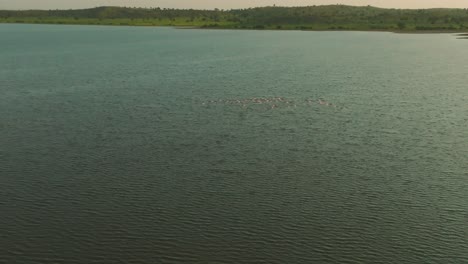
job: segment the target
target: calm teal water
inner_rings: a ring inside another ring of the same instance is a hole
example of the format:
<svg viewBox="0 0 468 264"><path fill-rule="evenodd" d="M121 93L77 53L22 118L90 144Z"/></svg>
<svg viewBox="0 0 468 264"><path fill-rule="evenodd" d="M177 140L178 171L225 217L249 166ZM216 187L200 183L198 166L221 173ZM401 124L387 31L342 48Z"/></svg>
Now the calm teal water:
<svg viewBox="0 0 468 264"><path fill-rule="evenodd" d="M82 26L0 25L0 262L15 263L468 263L468 43L450 35L419 35L379 33L178 30L174 29Z"/></svg>

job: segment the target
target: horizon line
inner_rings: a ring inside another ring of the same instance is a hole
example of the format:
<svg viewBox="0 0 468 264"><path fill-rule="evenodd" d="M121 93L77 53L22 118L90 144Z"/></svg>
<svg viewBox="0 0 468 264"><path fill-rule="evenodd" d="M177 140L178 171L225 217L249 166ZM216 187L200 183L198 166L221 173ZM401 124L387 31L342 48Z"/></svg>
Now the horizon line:
<svg viewBox="0 0 468 264"><path fill-rule="evenodd" d="M217 10L222 11L228 11L249 9L274 7L279 8L290 8L313 7L323 7L336 6L357 7L363 8L368 7L380 9L399 10L423 10L446 9L459 9L464 10L468 9L468 8L458 7L441 7L419 8L406 8L386 7L382 7L370 5L360 5L338 4L325 4L321 5L301 5L293 6L271 5L262 6L239 8L230 8L226 9L222 8L182 8L160 7L139 7L133 6L107 5L103 5L91 7L77 8L68 8L58 9L60 8L52 9L39 9L35 8L27 9L0 9L0 10L5 11L55 11L80 10L84 10L100 8L117 8L140 9L155 9L159 8L165 10L163 9L174 10L194 10L213 11Z"/></svg>

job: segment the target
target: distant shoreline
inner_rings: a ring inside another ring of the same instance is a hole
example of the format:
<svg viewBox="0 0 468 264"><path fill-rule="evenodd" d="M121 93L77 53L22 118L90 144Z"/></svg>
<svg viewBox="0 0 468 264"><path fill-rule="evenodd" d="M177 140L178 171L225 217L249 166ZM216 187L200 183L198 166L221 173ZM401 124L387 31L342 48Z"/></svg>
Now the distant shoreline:
<svg viewBox="0 0 468 264"><path fill-rule="evenodd" d="M367 32L384 33L407 34L459 34L460 36L464 36L468 37L468 30L460 31L453 31L445 30L447 31L439 30L408 30L404 31L392 30L382 30L374 29L370 30L360 29L315 29L317 30L311 29L253 29L245 28L247 29L237 28L225 28L215 27L211 28L207 27L196 27L186 26L188 27L180 26L161 26L164 27L171 27L177 29L190 29L223 30L236 30L259 31L292 31L315 32Z"/></svg>
<svg viewBox="0 0 468 264"><path fill-rule="evenodd" d="M33 24L99 25L118 26L161 26L188 29L256 30L271 30L320 31L351 31L374 32L385 32L417 34L468 33L468 9L388 9L369 6L323 5L321 6L291 7L278 7L274 6L233 10L204 10L147 8L101 7L87 9L65 10L24 10L20 11L0 10L0 23Z"/></svg>
<svg viewBox="0 0 468 264"><path fill-rule="evenodd" d="M212 27L188 26L155 25L127 25L105 24L99 24L57 23L24 23L8 22L0 21L0 25L12 24L21 25L46 25L69 26L98 26L121 27L144 27L165 28L169 28L189 30L226 30L253 31L289 31L316 32L367 32L384 33L407 34L457 34L462 38L468 38L468 30L394 30L372 29L272 29L260 29L252 28Z"/></svg>

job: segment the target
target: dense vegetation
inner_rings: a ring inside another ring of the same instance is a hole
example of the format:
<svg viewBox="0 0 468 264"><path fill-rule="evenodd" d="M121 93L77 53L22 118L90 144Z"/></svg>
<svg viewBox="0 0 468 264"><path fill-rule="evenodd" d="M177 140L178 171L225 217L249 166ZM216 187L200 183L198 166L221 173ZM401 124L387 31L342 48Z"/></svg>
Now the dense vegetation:
<svg viewBox="0 0 468 264"><path fill-rule="evenodd" d="M290 29L313 30L376 30L399 31L468 31L468 9L427 9L413 10L376 8L371 6L359 7L340 5L330 5L328 6L291 7L267 7L232 10L194 10L190 9L182 10L173 9L147 8L103 7L79 10L56 10L0 11L0 22L7 23L37 23L115 25L156 26L180 26L214 28L263 29Z"/></svg>

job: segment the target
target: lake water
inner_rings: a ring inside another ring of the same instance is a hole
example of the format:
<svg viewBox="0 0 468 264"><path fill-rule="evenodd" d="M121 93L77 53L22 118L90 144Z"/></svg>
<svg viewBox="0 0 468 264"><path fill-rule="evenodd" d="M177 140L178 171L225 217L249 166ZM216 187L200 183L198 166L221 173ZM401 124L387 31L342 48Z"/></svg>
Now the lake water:
<svg viewBox="0 0 468 264"><path fill-rule="evenodd" d="M270 31L181 30L165 28L29 25L0 25L0 262L11 263L468 263L468 43L449 34L422 35L354 32L292 32Z"/></svg>

